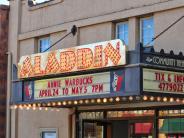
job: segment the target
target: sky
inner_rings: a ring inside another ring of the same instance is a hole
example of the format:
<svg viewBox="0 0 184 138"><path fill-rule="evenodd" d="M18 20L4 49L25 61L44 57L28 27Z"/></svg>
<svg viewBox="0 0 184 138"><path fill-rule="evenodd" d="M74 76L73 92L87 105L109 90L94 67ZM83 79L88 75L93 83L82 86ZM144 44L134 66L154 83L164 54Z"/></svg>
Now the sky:
<svg viewBox="0 0 184 138"><path fill-rule="evenodd" d="M6 0L0 0L0 4L3 4L8 5L10 3Z"/></svg>

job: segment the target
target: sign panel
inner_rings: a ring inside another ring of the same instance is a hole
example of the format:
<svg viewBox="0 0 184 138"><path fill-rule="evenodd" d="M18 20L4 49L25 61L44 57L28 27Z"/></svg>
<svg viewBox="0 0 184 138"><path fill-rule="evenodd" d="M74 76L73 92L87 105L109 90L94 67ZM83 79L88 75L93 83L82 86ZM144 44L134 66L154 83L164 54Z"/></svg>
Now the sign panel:
<svg viewBox="0 0 184 138"><path fill-rule="evenodd" d="M118 40L114 40L97 43L70 48L57 50L55 51L48 52L35 54L21 57L19 62L18 65L18 77L21 78L25 78L55 74L85 70L92 69L108 67L121 65L125 65L126 63L126 56L125 58L126 53L125 46L122 42L121 40L117 39Z"/></svg>
<svg viewBox="0 0 184 138"><path fill-rule="evenodd" d="M168 93L179 94L184 94L184 73L173 72L169 71L158 70L150 69L145 69L144 67L143 72L143 91L154 92Z"/></svg>
<svg viewBox="0 0 184 138"><path fill-rule="evenodd" d="M65 77L50 79L33 81L25 82L24 85L24 90L25 94L24 101L33 100L32 97L34 94L34 100L50 99L59 98L77 97L86 96L102 95L107 94L121 92L123 92L125 88L125 84L124 71L115 71L113 72L109 72L93 74L75 76L69 77Z"/></svg>
<svg viewBox="0 0 184 138"><path fill-rule="evenodd" d="M144 53L142 56L142 62L144 63L156 65L163 66L171 67L184 68L184 60L182 59L178 59L169 57L166 55L163 56L162 54L162 56L157 54L148 54Z"/></svg>

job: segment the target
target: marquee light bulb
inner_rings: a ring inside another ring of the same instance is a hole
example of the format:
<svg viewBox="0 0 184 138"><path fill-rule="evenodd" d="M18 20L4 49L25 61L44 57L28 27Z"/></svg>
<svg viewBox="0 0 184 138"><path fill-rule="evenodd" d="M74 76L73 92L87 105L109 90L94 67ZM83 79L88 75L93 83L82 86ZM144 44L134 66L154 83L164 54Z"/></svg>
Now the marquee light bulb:
<svg viewBox="0 0 184 138"><path fill-rule="evenodd" d="M68 101L68 104L71 105L73 103L70 101Z"/></svg>
<svg viewBox="0 0 184 138"><path fill-rule="evenodd" d="M107 101L106 97L105 99L104 97L103 102L106 103Z"/></svg>
<svg viewBox="0 0 184 138"><path fill-rule="evenodd" d="M60 106L61 104L61 102L58 102L57 105Z"/></svg>
<svg viewBox="0 0 184 138"><path fill-rule="evenodd" d="M31 104L29 104L28 106L30 109L31 105Z"/></svg>
<svg viewBox="0 0 184 138"><path fill-rule="evenodd" d="M118 97L117 96L115 100L118 102L120 101L120 98Z"/></svg>
<svg viewBox="0 0 184 138"><path fill-rule="evenodd" d="M129 100L132 101L133 99L132 95L131 97L130 95Z"/></svg>
<svg viewBox="0 0 184 138"><path fill-rule="evenodd" d="M83 104L83 100L80 100L79 103L82 104Z"/></svg>
<svg viewBox="0 0 184 138"><path fill-rule="evenodd" d="M113 102L113 98L110 98L109 101L112 102Z"/></svg>
<svg viewBox="0 0 184 138"><path fill-rule="evenodd" d="M167 97L164 97L163 100L165 102L167 102Z"/></svg>
<svg viewBox="0 0 184 138"><path fill-rule="evenodd" d="M14 109L17 109L17 105L14 105Z"/></svg>
<svg viewBox="0 0 184 138"><path fill-rule="evenodd" d="M101 101L101 99L97 99L97 103L100 103Z"/></svg>
<svg viewBox="0 0 184 138"><path fill-rule="evenodd" d="M170 102L173 102L174 100L174 98L170 98Z"/></svg>
<svg viewBox="0 0 184 138"><path fill-rule="evenodd" d="M177 97L176 102L180 102L180 99L178 98Z"/></svg>
<svg viewBox="0 0 184 138"><path fill-rule="evenodd" d="M36 110L36 107L33 107L33 110Z"/></svg>
<svg viewBox="0 0 184 138"><path fill-rule="evenodd" d="M93 99L91 99L91 103L95 103L95 100Z"/></svg>
<svg viewBox="0 0 184 138"><path fill-rule="evenodd" d="M88 104L89 102L89 100L85 100L85 103Z"/></svg>
<svg viewBox="0 0 184 138"><path fill-rule="evenodd" d="M39 107L40 112L42 109L42 107Z"/></svg>
<svg viewBox="0 0 184 138"><path fill-rule="evenodd" d="M151 95L150 100L153 101L154 99L153 95L152 97Z"/></svg>
<svg viewBox="0 0 184 138"><path fill-rule="evenodd" d="M148 98L147 96L143 96L143 100L145 101L149 99Z"/></svg>
<svg viewBox="0 0 184 138"><path fill-rule="evenodd" d="M66 102L64 100L63 105L66 105Z"/></svg>
<svg viewBox="0 0 184 138"><path fill-rule="evenodd" d="M47 106L51 106L51 103L47 103Z"/></svg>
<svg viewBox="0 0 184 138"><path fill-rule="evenodd" d="M54 102L53 101L52 106L55 106L57 104Z"/></svg>
<svg viewBox="0 0 184 138"><path fill-rule="evenodd" d="M74 101L75 106L77 104L79 103L76 101Z"/></svg>
<svg viewBox="0 0 184 138"><path fill-rule="evenodd" d="M161 98L159 97L157 97L157 101L161 101Z"/></svg>

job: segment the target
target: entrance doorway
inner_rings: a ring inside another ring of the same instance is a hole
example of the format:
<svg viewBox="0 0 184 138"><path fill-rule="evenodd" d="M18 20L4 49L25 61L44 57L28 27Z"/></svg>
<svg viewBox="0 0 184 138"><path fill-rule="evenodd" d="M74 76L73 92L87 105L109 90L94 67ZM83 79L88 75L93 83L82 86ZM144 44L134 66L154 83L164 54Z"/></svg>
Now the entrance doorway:
<svg viewBox="0 0 184 138"><path fill-rule="evenodd" d="M153 138L153 121L151 120L141 120L133 119L131 120L110 120L106 121L92 120L84 120L83 123L83 138Z"/></svg>

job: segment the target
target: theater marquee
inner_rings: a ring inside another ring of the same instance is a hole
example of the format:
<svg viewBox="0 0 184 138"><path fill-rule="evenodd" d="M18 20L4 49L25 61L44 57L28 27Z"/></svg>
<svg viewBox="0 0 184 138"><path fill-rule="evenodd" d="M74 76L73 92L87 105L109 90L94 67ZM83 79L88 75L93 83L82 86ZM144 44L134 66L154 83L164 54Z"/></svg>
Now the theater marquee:
<svg viewBox="0 0 184 138"><path fill-rule="evenodd" d="M125 46L122 42L121 40L117 39L118 40L114 40L103 42L80 46L66 49L62 49L54 51L42 53L35 54L21 57L19 62L18 65L18 77L21 78L26 78L40 76L70 72L85 70L92 69L109 67L121 65L125 65L126 63L126 56L125 58L126 53Z"/></svg>
<svg viewBox="0 0 184 138"><path fill-rule="evenodd" d="M150 69L145 69L144 67L143 72L143 91L152 92L170 93L175 94L184 94L184 73L173 72L169 71L158 70Z"/></svg>
<svg viewBox="0 0 184 138"><path fill-rule="evenodd" d="M41 80L33 81L28 81L24 83L24 101L36 100L49 99L62 98L66 98L75 97L76 100L78 96L79 97L81 98L85 96L89 97L97 95L103 96L111 93L114 95L118 94L122 94L124 93L125 85L125 74L123 70L119 71L108 72L100 73L83 75L67 77L56 78L50 79Z"/></svg>

